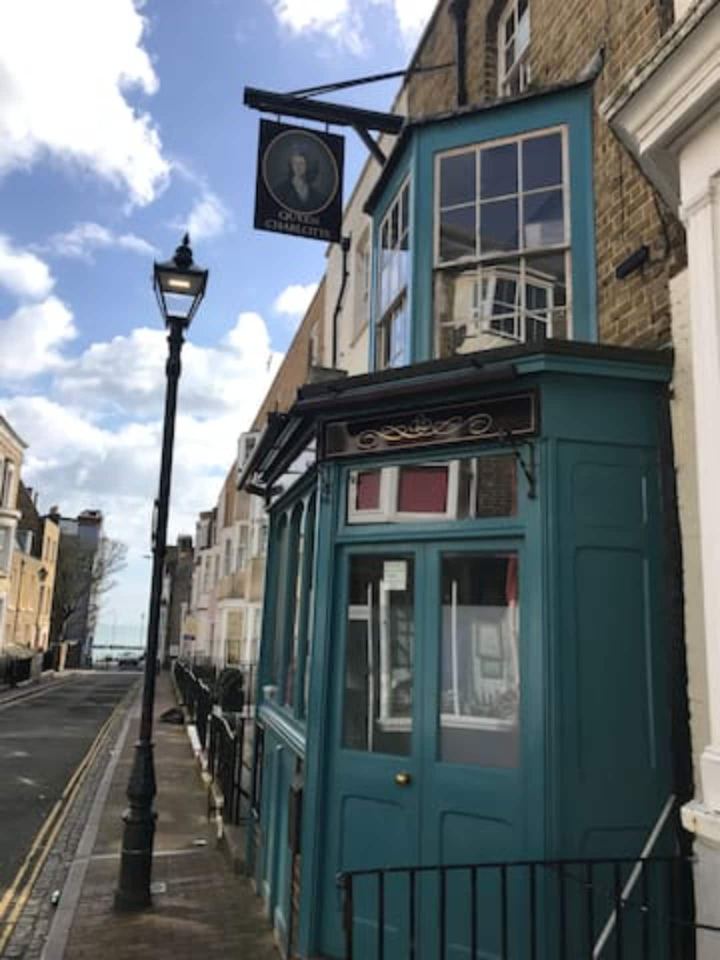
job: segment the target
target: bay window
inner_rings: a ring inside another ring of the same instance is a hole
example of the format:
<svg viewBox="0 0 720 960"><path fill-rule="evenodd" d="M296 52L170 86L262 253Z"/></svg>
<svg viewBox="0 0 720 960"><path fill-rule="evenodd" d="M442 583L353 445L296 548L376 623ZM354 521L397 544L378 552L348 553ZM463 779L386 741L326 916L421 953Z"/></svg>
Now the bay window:
<svg viewBox="0 0 720 960"><path fill-rule="evenodd" d="M570 259L569 192L564 128L555 128L440 154L436 158L436 197L434 311L436 330L436 353L442 357L512 342L540 341L547 337L563 338L569 335L569 293Z"/></svg>

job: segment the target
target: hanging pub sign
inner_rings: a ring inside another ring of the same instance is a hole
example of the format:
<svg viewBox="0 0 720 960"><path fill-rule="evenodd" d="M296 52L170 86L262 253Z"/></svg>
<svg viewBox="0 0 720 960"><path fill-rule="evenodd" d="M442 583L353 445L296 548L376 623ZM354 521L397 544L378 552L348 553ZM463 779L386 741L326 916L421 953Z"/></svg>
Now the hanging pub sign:
<svg viewBox="0 0 720 960"><path fill-rule="evenodd" d="M342 180L344 141L340 136L261 119L256 183L255 228L329 242L341 240Z"/></svg>

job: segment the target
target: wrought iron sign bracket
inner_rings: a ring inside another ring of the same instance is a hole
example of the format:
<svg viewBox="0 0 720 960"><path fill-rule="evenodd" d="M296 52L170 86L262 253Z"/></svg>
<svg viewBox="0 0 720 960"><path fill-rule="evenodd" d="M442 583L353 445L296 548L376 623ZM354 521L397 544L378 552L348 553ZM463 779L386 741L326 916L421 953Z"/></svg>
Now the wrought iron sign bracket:
<svg viewBox="0 0 720 960"><path fill-rule="evenodd" d="M501 434L501 441L511 447L514 455L527 482L527 493L528 499L537 499L537 470L535 448L534 442L530 440L518 441L510 430L504 429Z"/></svg>
<svg viewBox="0 0 720 960"><path fill-rule="evenodd" d="M244 91L244 105L263 112L353 128L380 164L384 165L386 157L370 134L370 130L397 135L400 131L406 119L401 115L362 109L324 101L312 100L305 92L286 94L246 87Z"/></svg>

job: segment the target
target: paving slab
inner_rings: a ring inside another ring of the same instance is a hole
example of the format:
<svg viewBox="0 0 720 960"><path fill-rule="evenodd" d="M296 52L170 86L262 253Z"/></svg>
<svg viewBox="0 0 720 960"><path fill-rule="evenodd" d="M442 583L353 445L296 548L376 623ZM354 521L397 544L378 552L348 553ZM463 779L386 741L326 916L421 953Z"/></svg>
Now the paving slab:
<svg viewBox="0 0 720 960"><path fill-rule="evenodd" d="M214 825L207 820L207 796L184 727L155 722L155 766L158 789L156 808L158 815L154 849L153 882L159 889L149 909L133 913L116 912L113 904L118 877L125 796L139 714L136 707L130 729L115 766L100 816L91 852L86 862L80 890L62 892L75 898L72 924L64 936L64 960L132 960L152 954L155 960L238 958L245 960L277 960L278 952L263 908L248 879L235 873L217 844ZM156 716L175 703L169 676L164 672L157 677ZM51 930L46 957L58 949Z"/></svg>

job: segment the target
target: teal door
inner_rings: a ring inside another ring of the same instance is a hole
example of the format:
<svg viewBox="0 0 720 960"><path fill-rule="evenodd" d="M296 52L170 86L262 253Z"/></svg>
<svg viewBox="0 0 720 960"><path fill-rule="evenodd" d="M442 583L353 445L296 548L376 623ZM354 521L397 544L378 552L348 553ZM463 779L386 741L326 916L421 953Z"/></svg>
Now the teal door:
<svg viewBox="0 0 720 960"><path fill-rule="evenodd" d="M528 799L528 731L539 725L530 708L540 698L528 696L531 674L525 630L521 553L517 541L427 542L409 546L379 545L341 550L342 590L339 601L334 669L334 718L328 789L328 883L337 871L506 861L531 856L527 811L535 805ZM380 892L376 877L358 878L354 893L356 955L376 956L381 902L385 956L409 956L411 926L418 957L428 960L440 955L440 939L447 958L466 958L472 941L481 957L500 955L500 873L482 872L473 879L469 870L437 872L388 875ZM333 917L323 924L326 952L339 954L336 898L332 898Z"/></svg>

